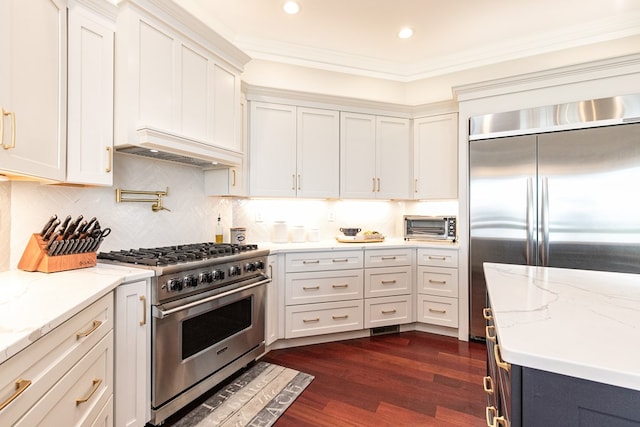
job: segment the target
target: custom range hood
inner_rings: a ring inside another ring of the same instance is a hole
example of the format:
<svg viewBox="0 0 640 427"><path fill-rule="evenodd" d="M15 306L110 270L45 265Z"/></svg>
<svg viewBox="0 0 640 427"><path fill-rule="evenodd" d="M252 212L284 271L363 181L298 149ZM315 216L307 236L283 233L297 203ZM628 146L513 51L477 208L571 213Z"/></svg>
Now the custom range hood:
<svg viewBox="0 0 640 427"><path fill-rule="evenodd" d="M146 127L136 130L138 138L134 145L130 144L117 146L116 151L121 153L180 163L207 169L224 166L237 166L242 164L243 154L215 146L202 141L189 138L162 130Z"/></svg>

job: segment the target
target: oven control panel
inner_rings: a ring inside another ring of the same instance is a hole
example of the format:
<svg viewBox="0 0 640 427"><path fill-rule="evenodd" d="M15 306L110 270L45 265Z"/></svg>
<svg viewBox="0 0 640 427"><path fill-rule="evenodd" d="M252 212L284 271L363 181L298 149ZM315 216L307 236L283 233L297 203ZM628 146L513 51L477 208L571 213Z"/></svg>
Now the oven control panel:
<svg viewBox="0 0 640 427"><path fill-rule="evenodd" d="M201 265L196 268L183 270L158 276L157 279L155 304L191 294L219 288L240 281L263 275L265 275L266 257L253 257L226 263L218 261L208 266Z"/></svg>

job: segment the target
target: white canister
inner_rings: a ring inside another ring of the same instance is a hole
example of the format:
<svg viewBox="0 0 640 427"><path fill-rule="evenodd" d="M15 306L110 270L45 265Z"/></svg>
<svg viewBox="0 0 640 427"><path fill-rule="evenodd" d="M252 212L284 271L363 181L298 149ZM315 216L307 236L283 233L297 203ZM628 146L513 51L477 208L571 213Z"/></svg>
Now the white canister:
<svg viewBox="0 0 640 427"><path fill-rule="evenodd" d="M242 227L238 227L234 228L230 228L230 239L231 243L236 244L244 244L246 240L246 228Z"/></svg>
<svg viewBox="0 0 640 427"><path fill-rule="evenodd" d="M308 231L308 235L307 237L309 242L317 242L320 240L319 233L319 229L311 229Z"/></svg>
<svg viewBox="0 0 640 427"><path fill-rule="evenodd" d="M291 241L295 243L300 243L305 242L305 230L304 226L293 226L291 232Z"/></svg>
<svg viewBox="0 0 640 427"><path fill-rule="evenodd" d="M272 241L275 243L288 243L288 230L287 223L283 221L276 221L273 225L273 234Z"/></svg>

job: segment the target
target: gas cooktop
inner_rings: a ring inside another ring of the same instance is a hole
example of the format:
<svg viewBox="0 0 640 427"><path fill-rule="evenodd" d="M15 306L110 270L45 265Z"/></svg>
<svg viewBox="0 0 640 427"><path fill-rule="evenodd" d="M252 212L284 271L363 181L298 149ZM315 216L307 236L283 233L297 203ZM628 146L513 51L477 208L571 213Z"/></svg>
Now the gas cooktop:
<svg viewBox="0 0 640 427"><path fill-rule="evenodd" d="M231 256L248 252L257 251L259 246L252 244L228 244L208 242L181 245L150 248L142 248L98 253L96 257L102 261L108 261L125 264L134 264L138 266L160 267L178 264Z"/></svg>

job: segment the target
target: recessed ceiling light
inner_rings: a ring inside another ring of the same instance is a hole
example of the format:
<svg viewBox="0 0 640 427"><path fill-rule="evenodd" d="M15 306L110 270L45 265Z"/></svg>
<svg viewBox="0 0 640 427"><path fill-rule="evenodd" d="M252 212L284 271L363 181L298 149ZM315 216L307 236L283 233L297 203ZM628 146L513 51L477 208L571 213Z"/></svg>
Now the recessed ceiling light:
<svg viewBox="0 0 640 427"><path fill-rule="evenodd" d="M287 1L284 5L283 7L284 11L288 14L296 14L299 12L300 8L299 4L297 2L293 1Z"/></svg>
<svg viewBox="0 0 640 427"><path fill-rule="evenodd" d="M409 27L404 27L406 28L402 28L398 34L398 37L402 39L406 39L412 37L413 33L413 30Z"/></svg>

